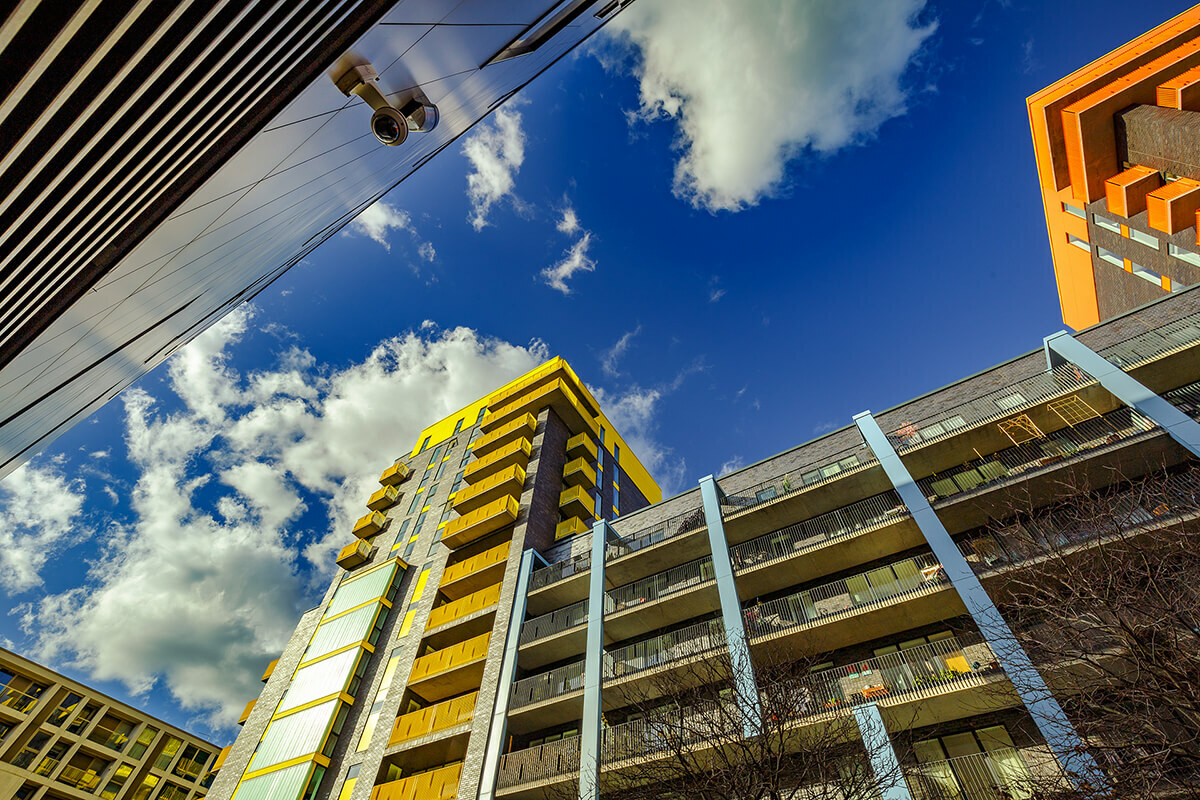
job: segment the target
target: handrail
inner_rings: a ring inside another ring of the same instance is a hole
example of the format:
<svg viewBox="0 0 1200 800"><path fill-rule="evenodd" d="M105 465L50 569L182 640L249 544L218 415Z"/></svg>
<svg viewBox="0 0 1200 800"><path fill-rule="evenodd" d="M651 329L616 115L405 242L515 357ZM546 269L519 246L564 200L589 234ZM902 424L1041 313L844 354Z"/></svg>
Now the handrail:
<svg viewBox="0 0 1200 800"><path fill-rule="evenodd" d="M544 781L560 776L578 772L580 763L581 743L579 736L575 736L505 754L501 757L498 784L499 788L507 788Z"/></svg>
<svg viewBox="0 0 1200 800"><path fill-rule="evenodd" d="M630 535L625 535L614 526L610 526L610 530L614 535L614 540L607 542L605 560L610 561L670 538L702 528L706 525L703 508L695 507L674 515L666 520L638 530Z"/></svg>
<svg viewBox="0 0 1200 800"><path fill-rule="evenodd" d="M1135 334L1122 341L1100 350L1098 354L1115 365L1126 370L1134 368L1182 350L1200 343L1200 311L1187 316L1156 326L1152 329Z"/></svg>
<svg viewBox="0 0 1200 800"><path fill-rule="evenodd" d="M583 689L584 661L580 660L554 669L547 672L527 677L513 683L510 695L510 709L516 709Z"/></svg>
<svg viewBox="0 0 1200 800"><path fill-rule="evenodd" d="M562 632L583 625L587 620L587 599L525 621L522 626L519 638L519 645L524 645Z"/></svg>
<svg viewBox="0 0 1200 800"><path fill-rule="evenodd" d="M766 480L735 491L722 489L721 506L734 508L731 513L738 513L768 502L837 480L876 465L878 461L865 443L860 442L823 458L818 459L801 467L781 473Z"/></svg>
<svg viewBox="0 0 1200 800"><path fill-rule="evenodd" d="M607 594L606 614L619 612L638 605L654 601L672 594L702 585L714 580L714 574L711 555L700 558L610 590Z"/></svg>
<svg viewBox="0 0 1200 800"><path fill-rule="evenodd" d="M684 628L659 635L646 640L630 644L605 653L603 661L603 673L606 681L630 677L680 660L697 656L725 646L725 631L720 620L712 619L700 622Z"/></svg>

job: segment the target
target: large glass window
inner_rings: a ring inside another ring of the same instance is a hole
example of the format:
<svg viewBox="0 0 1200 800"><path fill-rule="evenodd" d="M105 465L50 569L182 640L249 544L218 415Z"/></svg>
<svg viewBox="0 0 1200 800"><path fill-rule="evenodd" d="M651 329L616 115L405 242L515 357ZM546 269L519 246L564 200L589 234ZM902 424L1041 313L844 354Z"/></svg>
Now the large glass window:
<svg viewBox="0 0 1200 800"><path fill-rule="evenodd" d="M1131 227L1129 229L1129 238L1155 250L1159 250L1159 240L1155 236L1135 229Z"/></svg>
<svg viewBox="0 0 1200 800"><path fill-rule="evenodd" d="M1084 239L1068 234L1067 238L1069 244L1086 251L1090 252L1090 244Z"/></svg>
<svg viewBox="0 0 1200 800"><path fill-rule="evenodd" d="M112 800L121 789L132 773L133 768L130 764L122 763L117 767L108 783L100 793L101 800Z"/></svg>
<svg viewBox="0 0 1200 800"><path fill-rule="evenodd" d="M1086 220L1086 213L1083 209L1071 204L1063 202L1062 206L1063 210L1069 214Z"/></svg>
<svg viewBox="0 0 1200 800"><path fill-rule="evenodd" d="M1189 251L1172 243L1168 243L1168 249L1169 255L1178 259L1200 267L1200 254Z"/></svg>
<svg viewBox="0 0 1200 800"><path fill-rule="evenodd" d="M127 754L131 758L135 760L140 760L158 733L158 729L148 726L142 730L135 742L131 747Z"/></svg>
<svg viewBox="0 0 1200 800"><path fill-rule="evenodd" d="M1131 264L1132 268L1133 274L1143 279L1162 288L1162 276L1155 272L1137 264Z"/></svg>
<svg viewBox="0 0 1200 800"><path fill-rule="evenodd" d="M194 781L198 778L211 753L193 745L187 745L173 770L173 774Z"/></svg>
<svg viewBox="0 0 1200 800"><path fill-rule="evenodd" d="M1122 225L1114 220L1100 214L1093 214L1093 219L1098 227L1120 234Z"/></svg>
<svg viewBox="0 0 1200 800"><path fill-rule="evenodd" d="M151 793L160 781L159 777L153 774L147 774L138 788L132 795L131 800L147 800Z"/></svg>
<svg viewBox="0 0 1200 800"><path fill-rule="evenodd" d="M169 737L162 750L159 754L154 765L156 769L163 770L167 769L182 745L182 740L173 736Z"/></svg>
<svg viewBox="0 0 1200 800"><path fill-rule="evenodd" d="M1114 252L1106 249L1102 247L1098 247L1097 250L1099 258L1106 262L1123 269L1124 265L1123 257Z"/></svg>
<svg viewBox="0 0 1200 800"><path fill-rule="evenodd" d="M61 725L70 715L74 711L78 704L82 699L81 695L71 692L64 699L51 714L46 721L47 724L57 727Z"/></svg>

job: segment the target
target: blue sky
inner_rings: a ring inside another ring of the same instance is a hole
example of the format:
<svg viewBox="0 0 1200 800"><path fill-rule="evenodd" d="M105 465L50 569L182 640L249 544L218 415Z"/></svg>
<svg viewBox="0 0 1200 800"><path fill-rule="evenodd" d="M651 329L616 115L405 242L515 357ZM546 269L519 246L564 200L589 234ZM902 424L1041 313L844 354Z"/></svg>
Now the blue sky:
<svg viewBox="0 0 1200 800"><path fill-rule="evenodd" d="M4 643L224 745L237 733L230 720L258 690L257 674L280 651L300 612L317 602L332 573L332 557L381 469L410 445L419 429L552 354L566 357L609 406L623 432L670 493L842 426L865 407L877 411L1038 346L1042 336L1061 328L1023 98L1185 8L1160 2L763 3L756 10L785 9L764 23L733 0L641 0L617 21L626 30L562 61L459 146L448 150L257 298L0 484L0 587L12 610L0 619Z"/></svg>

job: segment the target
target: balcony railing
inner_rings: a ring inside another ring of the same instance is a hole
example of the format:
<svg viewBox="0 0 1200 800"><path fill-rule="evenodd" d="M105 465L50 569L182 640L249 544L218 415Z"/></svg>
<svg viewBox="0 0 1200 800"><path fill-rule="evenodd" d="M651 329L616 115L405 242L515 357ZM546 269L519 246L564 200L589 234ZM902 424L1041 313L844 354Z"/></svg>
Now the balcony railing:
<svg viewBox="0 0 1200 800"><path fill-rule="evenodd" d="M1031 771L1019 751L1012 748L998 748L991 751L920 764L906 769L906 779L914 800L1007 800L1029 797L1033 794Z"/></svg>
<svg viewBox="0 0 1200 800"><path fill-rule="evenodd" d="M508 788L545 781L567 774L577 773L580 765L581 739L576 736L505 754L501 758L498 783L499 788Z"/></svg>
<svg viewBox="0 0 1200 800"><path fill-rule="evenodd" d="M609 764L662 752L673 752L677 748L735 738L735 721L740 718L736 703L714 701L686 708L668 707L658 712L639 719L627 721L604 729L601 752L601 763Z"/></svg>
<svg viewBox="0 0 1200 800"><path fill-rule="evenodd" d="M477 701L478 691L467 695L455 698L399 716L395 721L388 743L389 747L404 742L419 739L456 726L472 719Z"/></svg>
<svg viewBox="0 0 1200 800"><path fill-rule="evenodd" d="M743 610L749 636L756 637L781 632L817 621L823 618L875 605L886 601L948 584L948 578L933 554L925 554L780 598Z"/></svg>
<svg viewBox="0 0 1200 800"><path fill-rule="evenodd" d="M1127 370L1195 345L1200 342L1200 313L1195 313L1161 325L1099 351L1099 355L1121 368Z"/></svg>
<svg viewBox="0 0 1200 800"><path fill-rule="evenodd" d="M711 555L701 558L616 588L607 593L609 601L605 613L614 613L649 602L695 587L713 580L714 574Z"/></svg>
<svg viewBox="0 0 1200 800"><path fill-rule="evenodd" d="M605 653L603 662L605 680L614 680L636 675L675 662L707 653L725 647L724 629L721 620L714 619L705 621L643 641L624 646Z"/></svg>
<svg viewBox="0 0 1200 800"><path fill-rule="evenodd" d="M726 492L721 501L722 507L733 507L733 514L837 479L866 469L879 463L865 443L859 443L797 469L786 472L746 488Z"/></svg>
<svg viewBox="0 0 1200 800"><path fill-rule="evenodd" d="M616 535L616 540L608 543L606 549L606 562L637 551L667 539L705 527L706 523L703 508L697 507L673 516L667 520L626 535L621 531L610 528Z"/></svg>
<svg viewBox="0 0 1200 800"><path fill-rule="evenodd" d="M587 599L526 621L522 627L518 644L523 645L545 638L549 637L584 624L587 620Z"/></svg>
<svg viewBox="0 0 1200 800"><path fill-rule="evenodd" d="M34 707L40 698L44 689L39 689L36 693L32 692L19 691L13 688L5 688L0 695L0 706L8 707L20 713L25 713Z"/></svg>
<svg viewBox="0 0 1200 800"><path fill-rule="evenodd" d="M1093 378L1077 369L1074 365L1063 364L1048 372L1042 372L985 394L945 411L911 422L906 422L888 434L888 439L900 454L920 446L944 439L966 430L1016 414L1064 393L1077 391L1096 382Z"/></svg>
<svg viewBox="0 0 1200 800"><path fill-rule="evenodd" d="M534 704L582 689L584 677L584 661L579 661L556 668L547 672L532 676L516 681L513 685L510 697L510 708L515 709Z"/></svg>
<svg viewBox="0 0 1200 800"><path fill-rule="evenodd" d="M787 557L799 552L860 533L911 516L896 492L890 491L750 540L731 548L730 553L733 569L740 570L759 564Z"/></svg>
<svg viewBox="0 0 1200 800"><path fill-rule="evenodd" d="M1049 433L970 462L961 467L920 479L917 483L922 492L933 501L992 485L1014 477L1078 458L1089 451L1129 439L1154 429L1155 424L1131 408L1121 408L1102 416L1087 420L1077 425Z"/></svg>
<svg viewBox="0 0 1200 800"><path fill-rule="evenodd" d="M591 555L590 551L586 551L534 571L530 576L529 591L533 591L589 570Z"/></svg>
<svg viewBox="0 0 1200 800"><path fill-rule="evenodd" d="M1193 419L1200 419L1200 382L1194 382L1163 393L1163 397Z"/></svg>

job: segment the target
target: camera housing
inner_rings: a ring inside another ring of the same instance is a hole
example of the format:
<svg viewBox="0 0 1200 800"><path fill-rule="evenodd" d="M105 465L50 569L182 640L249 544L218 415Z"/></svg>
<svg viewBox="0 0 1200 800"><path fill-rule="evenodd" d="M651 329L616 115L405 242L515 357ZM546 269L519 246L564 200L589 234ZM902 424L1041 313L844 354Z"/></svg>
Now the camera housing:
<svg viewBox="0 0 1200 800"><path fill-rule="evenodd" d="M397 146L404 143L409 132L428 132L435 128L439 119L437 108L415 92L398 107L389 102L378 86L378 74L370 63L352 53L342 57L330 72L330 76L336 87L346 96L359 96L374 110L370 120L371 132L380 143L389 146Z"/></svg>

